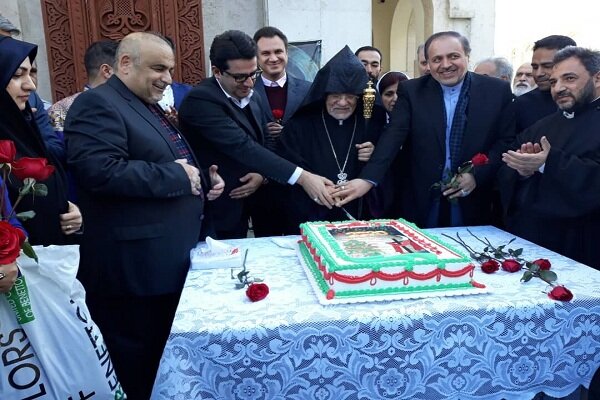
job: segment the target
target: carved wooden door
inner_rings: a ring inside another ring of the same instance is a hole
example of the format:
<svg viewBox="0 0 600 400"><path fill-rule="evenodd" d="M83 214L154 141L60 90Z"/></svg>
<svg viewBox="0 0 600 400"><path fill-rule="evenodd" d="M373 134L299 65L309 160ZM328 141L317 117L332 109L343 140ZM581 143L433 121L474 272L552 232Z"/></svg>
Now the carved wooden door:
<svg viewBox="0 0 600 400"><path fill-rule="evenodd" d="M55 101L82 90L87 80L83 60L85 51L92 42L104 39L119 40L133 31L155 31L160 32L172 38L176 45L176 63L175 80L191 84L198 84L205 76L201 0L41 0L53 97Z"/></svg>

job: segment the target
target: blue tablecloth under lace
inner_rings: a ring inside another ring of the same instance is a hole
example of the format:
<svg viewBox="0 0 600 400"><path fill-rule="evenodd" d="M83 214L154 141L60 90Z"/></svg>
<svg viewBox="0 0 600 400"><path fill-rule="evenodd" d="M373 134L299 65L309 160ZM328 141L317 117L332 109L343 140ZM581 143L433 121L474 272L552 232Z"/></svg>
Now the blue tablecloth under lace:
<svg viewBox="0 0 600 400"><path fill-rule="evenodd" d="M511 244L512 249L522 247L525 259L549 258L560 280L575 296L571 302L552 301L546 294L548 286L538 278L520 284L521 273L512 274L502 271L489 275L477 271L475 278L490 288L489 294L326 306L319 304L294 251L275 244L271 238L227 241L249 249L247 266L251 274L264 278L271 291L265 300L253 303L247 299L243 290L235 290L230 270L193 270L189 273L155 383L153 399L335 400L346 399L530 399L539 391L557 397L567 396L581 385L588 386L596 369L600 366L600 272L520 239ZM493 227L472 227L472 231L496 244L507 242L513 236ZM468 235L465 228L431 230L434 234L458 232L475 247L481 249L482 245ZM298 237L287 237L291 242Z"/></svg>

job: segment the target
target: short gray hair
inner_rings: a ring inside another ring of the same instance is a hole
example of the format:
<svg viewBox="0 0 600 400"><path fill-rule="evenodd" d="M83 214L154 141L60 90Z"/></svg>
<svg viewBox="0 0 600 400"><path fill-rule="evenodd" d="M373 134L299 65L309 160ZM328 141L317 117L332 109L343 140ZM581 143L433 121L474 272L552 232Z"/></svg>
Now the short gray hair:
<svg viewBox="0 0 600 400"><path fill-rule="evenodd" d="M491 57L482 60L477 63L477 65L488 62L494 64L496 68L496 74L493 76L502 80L505 76L507 81L512 82L513 72L513 68L510 62L506 58L502 57Z"/></svg>

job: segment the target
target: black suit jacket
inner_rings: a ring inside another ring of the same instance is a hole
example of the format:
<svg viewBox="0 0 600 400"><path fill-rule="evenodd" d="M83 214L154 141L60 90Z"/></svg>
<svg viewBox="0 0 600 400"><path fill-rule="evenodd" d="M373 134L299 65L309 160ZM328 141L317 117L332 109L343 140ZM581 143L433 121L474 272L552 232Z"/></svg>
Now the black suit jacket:
<svg viewBox="0 0 600 400"><path fill-rule="evenodd" d="M398 88L398 100L392 112L390 123L379 139L374 153L359 177L379 183L402 145L403 170L397 172L402 176L401 199L405 217L420 226L424 225L433 202L439 194L430 186L441 179L445 162L445 136L446 124L442 89L439 83L429 75L420 78L401 82ZM469 73L471 77L470 99L467 112L467 121L459 164L469 160L477 153L486 153L491 162L474 170L477 187L470 195L459 200L465 224L472 225L488 223L491 189L497 171L501 163L501 155L508 147L514 136L514 114L510 84L495 78Z"/></svg>
<svg viewBox="0 0 600 400"><path fill-rule="evenodd" d="M70 108L65 127L68 162L77 184L81 210L84 217L85 229L81 246L80 279L88 291L112 294L154 295L179 292L182 288L189 265L189 252L198 241L203 215L203 199L192 195L190 182L184 169L173 161L181 157L159 121L142 101L131 92L117 77L113 75L107 83L81 94Z"/></svg>
<svg viewBox="0 0 600 400"><path fill-rule="evenodd" d="M302 103L311 86L311 83L307 81L295 78L288 73L287 76L287 102L284 112L283 123L285 124L294 114L298 109ZM262 79L259 77L256 81L254 88L256 97L258 95L259 104L263 114L263 118L270 123L274 121L273 115Z"/></svg>
<svg viewBox="0 0 600 400"><path fill-rule="evenodd" d="M230 199L228 192L241 185L239 178L250 172L255 172L285 185L297 167L264 147L264 122L256 95L252 96L248 105L251 117L236 105L227 97L214 77L203 81L189 93L183 102L179 111L179 120L181 129L204 168L216 163L219 167L219 172L225 181L226 185L225 193L211 204L211 210L219 230L227 230L236 226L243 216L243 201Z"/></svg>

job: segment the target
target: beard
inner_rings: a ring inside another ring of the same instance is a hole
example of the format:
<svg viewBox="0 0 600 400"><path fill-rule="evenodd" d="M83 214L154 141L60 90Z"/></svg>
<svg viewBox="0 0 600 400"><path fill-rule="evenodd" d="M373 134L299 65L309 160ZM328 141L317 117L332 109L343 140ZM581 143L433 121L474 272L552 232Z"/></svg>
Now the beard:
<svg viewBox="0 0 600 400"><path fill-rule="evenodd" d="M589 79L580 93L579 96L575 96L570 92L565 93L571 96L574 100L571 104L559 105L559 108L563 111L569 112L570 113L578 110L590 103L595 99L595 87L592 79ZM553 97L555 100L563 96L562 92Z"/></svg>
<svg viewBox="0 0 600 400"><path fill-rule="evenodd" d="M514 95L516 96L520 96L532 90L534 88L531 86L516 86L513 91Z"/></svg>

